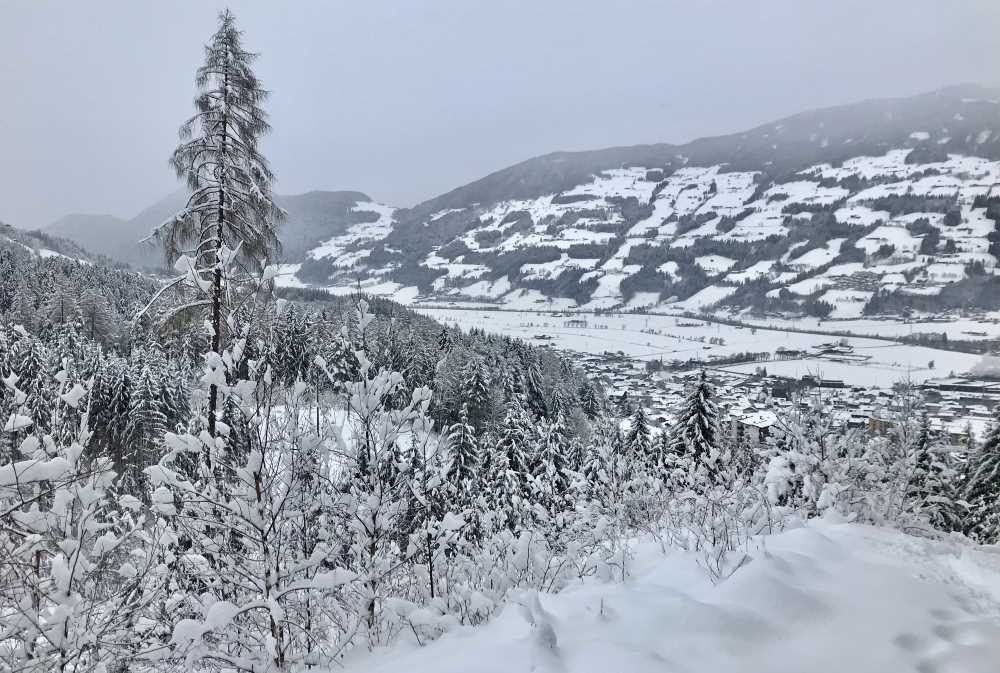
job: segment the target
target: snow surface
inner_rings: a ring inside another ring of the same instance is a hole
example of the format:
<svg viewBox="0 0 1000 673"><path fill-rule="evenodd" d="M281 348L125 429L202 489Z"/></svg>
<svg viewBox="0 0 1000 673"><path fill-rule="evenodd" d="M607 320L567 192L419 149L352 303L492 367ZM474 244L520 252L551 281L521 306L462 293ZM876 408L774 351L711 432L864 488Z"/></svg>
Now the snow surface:
<svg viewBox="0 0 1000 673"><path fill-rule="evenodd" d="M741 271L729 273L724 279L728 282L737 283L737 284L758 279L759 278L769 276L772 267L774 266L775 262L769 260L757 262L751 266Z"/></svg>
<svg viewBox="0 0 1000 673"><path fill-rule="evenodd" d="M373 222L367 222L351 225L344 234L331 238L310 251L308 255L314 259L333 258L335 268L351 268L370 254L370 250L346 251L349 246L384 239L391 230L395 208L374 202L359 202L351 209L357 212L375 212L379 218Z"/></svg>
<svg viewBox="0 0 1000 673"><path fill-rule="evenodd" d="M714 254L695 258L695 263L704 270L711 274L718 274L726 272L735 265L738 261L719 255Z"/></svg>
<svg viewBox="0 0 1000 673"><path fill-rule="evenodd" d="M587 320L587 327L566 327L567 317L537 311L550 308L542 295L528 297L541 303L526 303L524 311L435 308L415 305L416 310L449 325L456 325L466 331L473 327L497 334L503 334L531 341L538 335L545 335L555 347L586 353L620 352L640 360L662 359L666 361L720 357L743 352L773 352L778 348L808 350L831 340L830 336L777 330L743 328L715 323L694 321L698 326L679 326L678 322L692 324L692 319L663 315L637 314L601 314L574 312L571 317ZM871 356L867 361L841 362L812 358L724 366L720 369L751 374L762 364L772 374L800 377L807 374L843 380L849 385L886 388L906 378L916 383L953 373L965 373L980 360L977 355L865 338L848 337L856 355ZM823 322L819 329L840 330L846 325L864 326L867 334L875 334L878 321ZM817 329L817 320L775 321L783 328ZM899 335L910 332L887 320L886 325ZM941 331L945 327L935 323L920 331ZM708 344L711 337L721 338L724 343ZM551 310L565 310L565 307L553 306ZM995 334L1000 327L992 325Z"/></svg>
<svg viewBox="0 0 1000 673"><path fill-rule="evenodd" d="M638 546L631 576L622 584L588 579L555 595L522 593L485 627L459 627L423 647L410 641L345 662L345 669L360 673L505 673L527 671L570 673L660 673L668 671L734 673L995 673L1000 661L1000 549L910 537L897 531L814 519L810 524L751 542L748 562L722 583L712 585L703 569L699 553L671 551L664 554L652 543Z"/></svg>
<svg viewBox="0 0 1000 673"><path fill-rule="evenodd" d="M791 255L798 255L791 258L786 255L783 261L790 265L800 270L811 270L832 262L840 252L843 242L847 239L832 239L826 243L823 247L815 248L799 254L798 250L791 252Z"/></svg>
<svg viewBox="0 0 1000 673"><path fill-rule="evenodd" d="M946 333L953 339L965 338L972 339L977 337L966 335L967 331L981 331L986 333L978 338L987 338L1000 339L1000 321L971 319L956 319L943 322L932 320L933 316L921 317L910 320L877 318L844 320L831 323L812 318L794 320L770 317L763 319L747 315L740 318L745 323L762 327L770 326L776 329L828 329L865 336L874 335L889 337L904 336L922 333Z"/></svg>
<svg viewBox="0 0 1000 673"><path fill-rule="evenodd" d="M738 288L735 286L728 286L710 285L685 300L673 304L673 307L681 310L696 311L704 307L709 307L721 301L736 292Z"/></svg>
<svg viewBox="0 0 1000 673"><path fill-rule="evenodd" d="M898 253L905 252L916 252L920 245L920 239L916 238L906 229L900 226L880 226L856 242L856 247L865 251L869 255L873 254L884 244L893 245Z"/></svg>

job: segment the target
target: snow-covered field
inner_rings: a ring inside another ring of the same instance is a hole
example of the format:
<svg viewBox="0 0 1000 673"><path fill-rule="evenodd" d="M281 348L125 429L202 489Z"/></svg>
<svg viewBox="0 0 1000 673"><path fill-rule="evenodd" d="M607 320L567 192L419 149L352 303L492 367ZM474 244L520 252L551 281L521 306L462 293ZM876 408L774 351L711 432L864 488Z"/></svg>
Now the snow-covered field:
<svg viewBox="0 0 1000 673"><path fill-rule="evenodd" d="M631 577L624 583L606 583L589 579L556 595L526 593L483 628L459 627L423 648L411 642L347 663L346 669L360 673L505 673L527 671L570 673L660 673L668 671L730 673L989 673L1000 670L1000 549L925 540L888 529L818 520L760 540L748 550L751 560L730 577L713 586L695 553L662 552L652 545L638 547Z"/></svg>
<svg viewBox="0 0 1000 673"><path fill-rule="evenodd" d="M464 330L475 327L540 343L536 336L548 336L555 347L589 353L620 352L638 359L686 360L746 352L773 352L778 348L804 350L835 339L826 336L760 329L755 330L668 316L631 314L607 315L575 313L570 317L555 317L546 313L435 308L417 308L421 312L447 324L455 324ZM843 380L850 385L888 388L897 381L908 379L915 382L969 370L980 358L975 355L893 343L880 340L852 337L847 340L857 355L871 355L870 361L859 363L842 363L813 358L726 366L726 370L752 372L757 366L764 365L769 373L796 376L810 374ZM566 325L571 320L586 320L586 327ZM723 344L709 344L709 338L722 338ZM808 327L815 327L815 321L810 321Z"/></svg>
<svg viewBox="0 0 1000 673"><path fill-rule="evenodd" d="M773 318L760 319L747 316L739 316L741 321L752 325L771 326L776 328L813 329L834 332L847 332L860 335L868 335L890 337L898 337L926 333L946 333L949 339L960 340L1000 339L1000 320L963 318L942 322L918 318L907 322L889 319L866 319L828 320L822 321L815 318L792 320Z"/></svg>

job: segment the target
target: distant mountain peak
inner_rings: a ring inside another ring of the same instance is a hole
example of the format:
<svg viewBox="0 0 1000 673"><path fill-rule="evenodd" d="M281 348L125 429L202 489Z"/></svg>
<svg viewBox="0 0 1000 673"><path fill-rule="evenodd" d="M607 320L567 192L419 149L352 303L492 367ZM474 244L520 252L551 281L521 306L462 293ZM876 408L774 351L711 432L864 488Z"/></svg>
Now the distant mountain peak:
<svg viewBox="0 0 1000 673"><path fill-rule="evenodd" d="M44 229L46 232L72 240L96 252L138 268L158 268L163 265L162 252L154 242L139 243L161 224L183 209L187 201L188 191L182 187L149 206L130 219L124 219L109 215L75 214L64 216ZM341 233L349 226L349 212L357 203L371 201L367 195L359 191L313 190L302 194L287 196L275 195L276 202L290 213L280 232L284 256L298 259L321 241Z"/></svg>

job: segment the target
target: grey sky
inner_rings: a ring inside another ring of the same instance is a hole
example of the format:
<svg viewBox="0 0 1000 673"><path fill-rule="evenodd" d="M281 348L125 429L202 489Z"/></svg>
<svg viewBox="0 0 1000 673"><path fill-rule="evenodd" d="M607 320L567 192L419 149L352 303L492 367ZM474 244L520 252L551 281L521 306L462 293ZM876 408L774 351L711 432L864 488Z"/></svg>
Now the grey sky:
<svg viewBox="0 0 1000 673"><path fill-rule="evenodd" d="M274 94L268 105L275 131L264 146L278 176L277 192L288 194L315 189L357 189L390 204L408 206L515 162L546 152L660 141L675 142L732 131L806 109L874 97L904 95L959 82L1000 82L1000 1L982 0L419 0L327 2L289 2L232 2L249 48L262 53L257 72ZM95 212L129 216L179 186L165 163L176 141L176 129L192 109L193 75L222 3L207 0L113 1L0 0L0 220L25 227L42 226L68 212Z"/></svg>

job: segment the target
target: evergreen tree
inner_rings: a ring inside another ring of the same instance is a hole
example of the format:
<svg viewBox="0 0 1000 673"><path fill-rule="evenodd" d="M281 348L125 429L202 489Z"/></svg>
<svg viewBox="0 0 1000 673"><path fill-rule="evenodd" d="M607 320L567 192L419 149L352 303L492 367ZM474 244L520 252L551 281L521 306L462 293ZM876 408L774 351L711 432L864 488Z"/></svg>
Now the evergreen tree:
<svg viewBox="0 0 1000 673"><path fill-rule="evenodd" d="M962 529L964 511L959 503L963 485L954 460L950 459L949 454L941 453L938 440L931 431L928 416L925 411L921 416L919 428L910 451L909 459L912 463L912 475L907 486L906 498L908 509L926 515L930 523L936 528L949 531Z"/></svg>
<svg viewBox="0 0 1000 673"><path fill-rule="evenodd" d="M650 469L658 473L669 490L674 490L680 485L676 479L674 473L680 466L680 460L681 456L675 453L676 445L669 431L663 430L653 443L652 457L650 465Z"/></svg>
<svg viewBox="0 0 1000 673"><path fill-rule="evenodd" d="M111 307L106 297L100 292L94 288L86 288L81 295L78 306L83 332L91 341L107 344L113 340L116 329Z"/></svg>
<svg viewBox="0 0 1000 673"><path fill-rule="evenodd" d="M530 459L526 450L529 443L533 425L531 420L519 400L515 399L508 407L508 411L500 431L498 450L507 457L508 468L519 476L519 480L522 486L526 485Z"/></svg>
<svg viewBox="0 0 1000 673"><path fill-rule="evenodd" d="M134 471L136 465L132 460L132 454L127 439L132 383L131 370L123 359L111 357L103 360L96 374L91 395L93 425L95 429L91 444L98 455L106 455L111 459L113 468L118 475L125 477L130 466ZM131 475L134 482L135 473Z"/></svg>
<svg viewBox="0 0 1000 673"><path fill-rule="evenodd" d="M46 317L53 323L57 325L61 325L73 322L78 319L78 308L73 292L67 287L61 283L58 283L46 302L44 312Z"/></svg>
<svg viewBox="0 0 1000 673"><path fill-rule="evenodd" d="M205 63L197 70L196 114L180 127L180 142L170 162L192 193L184 209L157 230L169 263L179 269L204 295L201 306L208 305L212 353L221 358L227 281L254 275L280 248L275 227L283 215L270 194L273 175L257 143L270 128L261 104L268 96L251 68L257 55L245 50L232 13L226 9L219 17L220 26L205 49ZM218 385L211 384L208 402L208 433L214 437L219 400Z"/></svg>
<svg viewBox="0 0 1000 673"><path fill-rule="evenodd" d="M550 412L548 402L546 398L540 365L537 359L528 355L524 377L524 388L528 409L538 418L547 418Z"/></svg>
<svg viewBox="0 0 1000 673"><path fill-rule="evenodd" d="M19 381L18 385L26 395L24 406L33 421L32 430L37 433L43 433L51 430L52 410L55 396L54 375L58 370L58 363L53 362L53 357L40 341L34 338L25 338L20 343L20 356L16 362L15 368Z"/></svg>
<svg viewBox="0 0 1000 673"><path fill-rule="evenodd" d="M459 422L451 426L448 435L448 441L450 453L450 461L448 465L446 476L457 501L461 503L468 501L477 478L476 470L479 465L479 448L474 429L469 423L467 405L462 405Z"/></svg>
<svg viewBox="0 0 1000 673"><path fill-rule="evenodd" d="M965 485L964 498L969 504L969 512L965 528L968 535L984 543L993 544L1000 541L1000 415L998 415L978 450L975 454L970 456L970 466L968 479Z"/></svg>
<svg viewBox="0 0 1000 673"><path fill-rule="evenodd" d="M454 345L454 338L452 332L447 327L443 327L440 332L438 338L438 349L442 355L446 354L451 351Z"/></svg>
<svg viewBox="0 0 1000 673"><path fill-rule="evenodd" d="M532 431L531 419L516 397L510 404L504 421L500 428L492 462L493 472L490 478L494 504L505 519L509 528L516 529L525 521L527 508L526 497L529 492L529 457L526 450Z"/></svg>
<svg viewBox="0 0 1000 673"><path fill-rule="evenodd" d="M137 378L131 395L126 432L126 440L132 455L122 476L131 487L135 488L142 470L158 460L158 449L168 428L166 416L163 412L163 402L160 395L160 384L155 378L149 366L143 366Z"/></svg>
<svg viewBox="0 0 1000 673"><path fill-rule="evenodd" d="M921 415L919 428L910 450L913 462L913 471L908 486L910 499L921 499L928 491L928 485L933 473L933 459L931 453L931 442L929 421L926 411Z"/></svg>
<svg viewBox="0 0 1000 673"><path fill-rule="evenodd" d="M535 490L538 501L552 512L564 509L566 505L566 499L570 484L568 469L566 430L562 416L560 414L554 422L543 424L539 434L538 451L533 472Z"/></svg>
<svg viewBox="0 0 1000 673"><path fill-rule="evenodd" d="M580 405L587 417L592 421L596 419L602 412L603 406L594 384L588 378L584 378L580 385L578 394Z"/></svg>
<svg viewBox="0 0 1000 673"><path fill-rule="evenodd" d="M718 470L718 413L714 398L714 391L703 370L697 381L688 394L673 429L673 453L679 456L687 463L686 469L694 478L694 473L706 472L708 476L714 478Z"/></svg>
<svg viewBox="0 0 1000 673"><path fill-rule="evenodd" d="M651 462L652 448L651 432L643 405L639 404L630 419L630 427L625 439L626 446L630 454L636 459L647 463Z"/></svg>
<svg viewBox="0 0 1000 673"><path fill-rule="evenodd" d="M462 404L466 409L468 421L476 431L481 431L491 414L491 403L490 378L481 359L471 359L466 365L463 376L466 382L465 398L467 402Z"/></svg>

